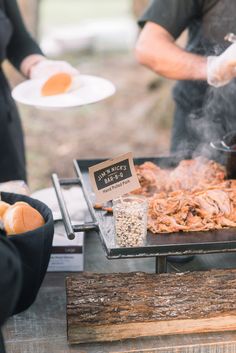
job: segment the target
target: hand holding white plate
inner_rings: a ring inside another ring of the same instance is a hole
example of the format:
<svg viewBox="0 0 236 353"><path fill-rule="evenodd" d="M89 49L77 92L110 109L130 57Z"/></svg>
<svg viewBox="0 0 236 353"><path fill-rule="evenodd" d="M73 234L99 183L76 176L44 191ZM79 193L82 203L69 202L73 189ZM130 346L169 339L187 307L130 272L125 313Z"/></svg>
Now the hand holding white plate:
<svg viewBox="0 0 236 353"><path fill-rule="evenodd" d="M79 85L78 86L66 93L52 96L44 97L41 94L41 89L45 81L44 79L36 80L28 80L20 84L13 89L12 93L12 97L17 101L24 104L34 106L41 108L67 108L76 107L93 103L97 102L106 98L114 94L115 92L115 86L109 81L105 79L95 76L83 75L79 75L75 82Z"/></svg>

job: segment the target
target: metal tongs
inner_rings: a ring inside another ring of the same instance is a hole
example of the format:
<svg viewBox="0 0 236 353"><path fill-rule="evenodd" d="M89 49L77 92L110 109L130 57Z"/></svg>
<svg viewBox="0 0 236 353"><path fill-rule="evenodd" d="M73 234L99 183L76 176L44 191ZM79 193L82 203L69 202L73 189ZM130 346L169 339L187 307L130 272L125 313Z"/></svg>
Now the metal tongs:
<svg viewBox="0 0 236 353"><path fill-rule="evenodd" d="M236 35L233 33L228 33L224 38L224 40L229 42L234 43L236 42Z"/></svg>

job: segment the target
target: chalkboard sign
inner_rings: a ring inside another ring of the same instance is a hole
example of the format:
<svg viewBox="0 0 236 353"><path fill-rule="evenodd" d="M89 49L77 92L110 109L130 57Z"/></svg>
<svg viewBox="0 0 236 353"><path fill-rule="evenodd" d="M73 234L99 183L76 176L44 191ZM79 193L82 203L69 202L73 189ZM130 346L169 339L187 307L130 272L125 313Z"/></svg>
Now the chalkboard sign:
<svg viewBox="0 0 236 353"><path fill-rule="evenodd" d="M113 159L98 164L89 168L89 172L90 180L98 202L105 202L121 196L134 190L139 188L140 186L134 166L132 154L131 152Z"/></svg>

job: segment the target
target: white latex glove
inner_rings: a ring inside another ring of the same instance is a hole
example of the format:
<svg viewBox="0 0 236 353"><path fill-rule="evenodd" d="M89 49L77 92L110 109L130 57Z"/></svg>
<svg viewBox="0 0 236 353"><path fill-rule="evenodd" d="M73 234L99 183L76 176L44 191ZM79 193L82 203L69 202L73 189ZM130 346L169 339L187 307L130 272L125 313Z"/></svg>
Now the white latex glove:
<svg viewBox="0 0 236 353"><path fill-rule="evenodd" d="M33 66L30 70L30 79L39 79L44 78L46 79L55 74L63 72L75 76L79 74L79 71L72 66L68 63L64 61L50 60L45 59L41 61Z"/></svg>
<svg viewBox="0 0 236 353"><path fill-rule="evenodd" d="M211 56L207 58L207 80L209 84L216 87L220 87L225 85L229 83L232 79L236 77L236 43L235 43L231 45L219 56Z"/></svg>

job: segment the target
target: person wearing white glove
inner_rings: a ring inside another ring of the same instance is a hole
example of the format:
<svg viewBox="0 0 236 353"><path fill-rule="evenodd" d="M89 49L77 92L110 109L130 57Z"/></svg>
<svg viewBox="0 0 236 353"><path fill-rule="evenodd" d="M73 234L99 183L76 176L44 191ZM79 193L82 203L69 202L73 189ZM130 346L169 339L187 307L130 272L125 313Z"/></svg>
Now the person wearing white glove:
<svg viewBox="0 0 236 353"><path fill-rule="evenodd" d="M229 91L228 86L233 86L236 75L236 44L231 44L223 39L229 33L236 33L236 23L235 19L236 7L236 0L152 0L140 18L138 23L142 30L137 41L135 52L138 62L146 66L159 75L174 80L178 81L173 90L173 96L176 106L172 131L171 146L171 153L182 152L191 156L194 152L202 150L203 145L208 145L211 140L223 135L233 128L236 130L236 120L233 113L236 109L235 97L236 93L232 94L232 112L231 117L228 111L229 106L228 97L224 100L224 91ZM175 41L186 30L188 30L187 46L184 48ZM211 102L209 100L210 91L218 98ZM217 86L218 93L214 91Z"/></svg>
<svg viewBox="0 0 236 353"><path fill-rule="evenodd" d="M216 87L220 87L227 84L236 77L236 43L232 44L219 56L209 56L207 57L193 54L179 47L174 41L173 37L162 27L153 23L147 23L140 36L136 48L136 55L139 62L150 68L155 72L167 78L175 80L207 80L208 84ZM159 50L154 50L156 46Z"/></svg>
<svg viewBox="0 0 236 353"><path fill-rule="evenodd" d="M79 71L68 63L68 62L56 60L49 60L45 57L41 55L30 55L24 59L21 65L21 71L27 78L34 79L39 79L44 78L46 79L52 75L62 72L67 73L73 76L74 76L78 75Z"/></svg>
<svg viewBox="0 0 236 353"><path fill-rule="evenodd" d="M43 54L40 48L27 31L23 22L16 0L1 0L0 3L0 92L0 183L15 180L22 180L27 181L24 140L23 132L19 115L15 104L11 96L11 91L1 65L4 60L8 59L14 67L22 73L27 79L38 78L46 78L50 75L61 71L75 75L79 72L68 63L61 61L48 60Z"/></svg>
<svg viewBox="0 0 236 353"><path fill-rule="evenodd" d="M217 87L221 87L228 84L230 81L236 77L236 43L230 45L230 47L225 50L221 55L217 56L209 56L207 59L207 80L210 85Z"/></svg>
<svg viewBox="0 0 236 353"><path fill-rule="evenodd" d="M221 137L233 128L236 130L236 85L233 80L236 76L236 44L231 45L223 40L227 33L236 33L236 23L235 19L236 5L236 0L152 0L138 21L141 31L136 46L135 52L138 62L149 68L160 76L177 81L173 91L173 96L175 104L175 110L172 131L170 152L184 158L190 158L209 150L209 144L211 140ZM187 44L183 49L176 41L186 29L188 33ZM168 257L168 261L181 262L190 261L194 257Z"/></svg>

